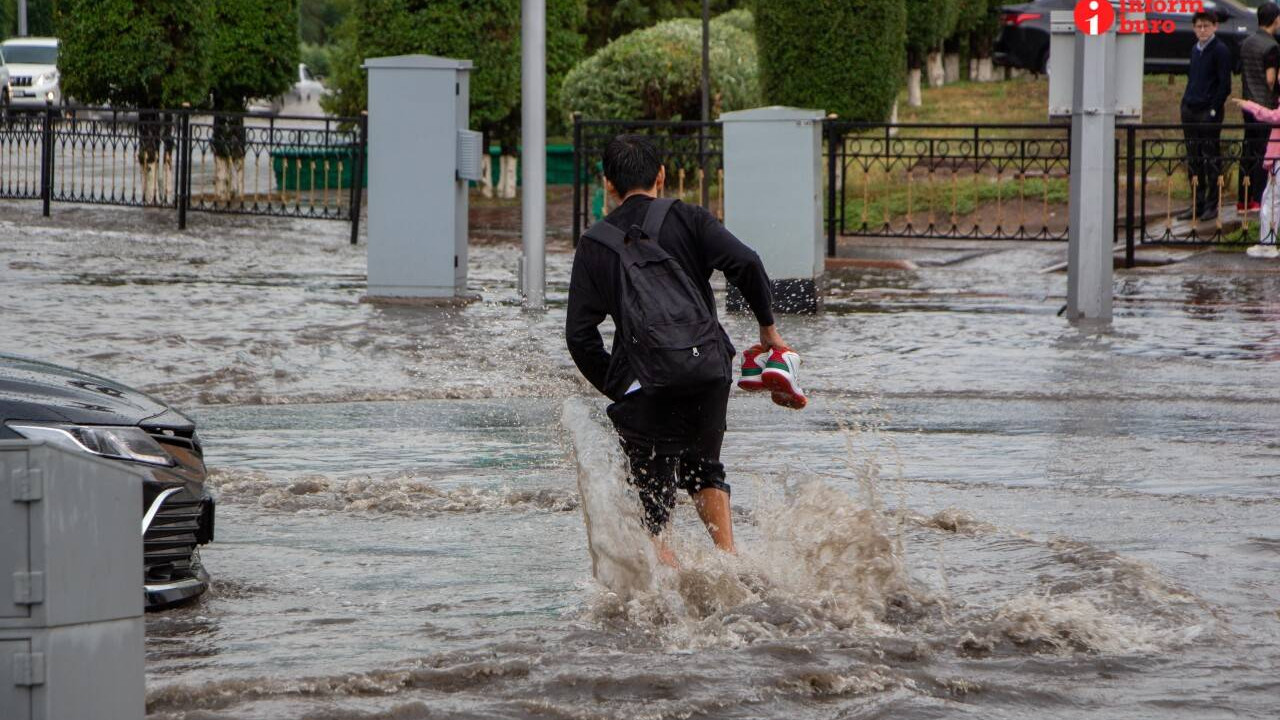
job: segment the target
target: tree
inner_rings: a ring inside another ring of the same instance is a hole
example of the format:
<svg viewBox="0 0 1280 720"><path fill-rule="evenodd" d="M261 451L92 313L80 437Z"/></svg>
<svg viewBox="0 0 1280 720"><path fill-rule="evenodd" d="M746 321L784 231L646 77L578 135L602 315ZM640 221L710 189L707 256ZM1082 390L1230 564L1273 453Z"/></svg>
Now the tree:
<svg viewBox="0 0 1280 720"><path fill-rule="evenodd" d="M908 72L908 105L915 107L921 105L921 74L926 58L937 50L951 29L948 25L954 26L956 0L906 0L905 5L911 20L906 29L906 53Z"/></svg>
<svg viewBox="0 0 1280 720"><path fill-rule="evenodd" d="M971 72L971 77L980 82L989 82L994 80L992 57L993 45L1000 31L1000 8L1005 4L1004 0L973 0L976 14L973 24L969 29L968 41L970 50L971 65L976 72Z"/></svg>
<svg viewBox="0 0 1280 720"><path fill-rule="evenodd" d="M666 21L619 38L576 66L566 77L560 96L560 106L567 118L572 112L581 112L587 118L629 120L669 120L700 118L701 23L693 18ZM755 106L760 103L759 68L754 37L750 30L750 12L740 10L716 18L711 22L710 37L713 114Z"/></svg>
<svg viewBox="0 0 1280 720"><path fill-rule="evenodd" d="M333 33L340 24L349 7L349 0L300 0L299 7L298 29L302 42L315 45L326 45L334 40Z"/></svg>
<svg viewBox="0 0 1280 720"><path fill-rule="evenodd" d="M592 0L586 22L587 51L593 53L614 39L669 19L701 17L701 0ZM745 5L747 0L710 0L710 12L717 16Z"/></svg>
<svg viewBox="0 0 1280 720"><path fill-rule="evenodd" d="M847 120L882 122L888 115L902 81L907 11L902 0L755 0L755 26L760 62L760 78L765 101L769 103L827 110Z"/></svg>
<svg viewBox="0 0 1280 720"><path fill-rule="evenodd" d="M138 160L143 169L143 201L167 198L172 172L158 172L162 155L166 168L172 163L172 117L155 109L180 107L184 102L200 106L208 96L210 74L208 53L212 4L187 0L61 0L56 22L62 37L59 62L64 93L86 103L141 109L138 120Z"/></svg>
<svg viewBox="0 0 1280 720"><path fill-rule="evenodd" d="M214 12L209 48L210 64L210 106L214 111L235 113L243 111L250 99L274 97L289 89L295 77L299 54L297 29L298 11L296 0L213 0ZM215 114L213 122L212 147L215 158L215 191L219 199L228 200L241 194L246 139L243 116Z"/></svg>
<svg viewBox="0 0 1280 720"><path fill-rule="evenodd" d="M520 58L519 49L521 0L353 0L351 8L338 31L339 45L335 53L332 79L335 92L324 101L325 108L340 115L356 115L367 107L367 77L362 65L365 58L419 53L472 60L474 65L470 83L471 121L473 127L485 129L505 119L520 100Z"/></svg>
<svg viewBox="0 0 1280 720"><path fill-rule="evenodd" d="M546 7L546 95L548 106L547 124L550 135L561 134L566 130L566 125L560 114L551 110L559 96L566 74L583 58L585 38L581 31L586 19L587 11L586 0L548 0ZM497 142L500 149L498 195L505 198L514 198L516 194L517 149L522 118L522 104L518 101L506 118L485 127L488 142ZM482 185L485 196L490 196L493 191L488 172Z"/></svg>

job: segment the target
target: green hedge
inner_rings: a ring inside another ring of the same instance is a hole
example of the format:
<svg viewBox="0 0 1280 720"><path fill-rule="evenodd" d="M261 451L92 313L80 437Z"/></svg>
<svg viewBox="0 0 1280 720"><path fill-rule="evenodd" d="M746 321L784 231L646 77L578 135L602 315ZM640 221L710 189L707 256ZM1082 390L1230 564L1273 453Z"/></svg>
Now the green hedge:
<svg viewBox="0 0 1280 720"><path fill-rule="evenodd" d="M755 0L755 32L759 49L761 86L765 103L834 111L844 120L881 122L887 118L904 76L905 58L906 5L900 0Z"/></svg>
<svg viewBox="0 0 1280 720"><path fill-rule="evenodd" d="M574 67L566 76L560 92L559 103L566 117L580 111L585 118L625 120L697 120L701 112L701 22L695 19L679 19L669 21L620 37ZM746 10L736 10L713 19L710 28L711 94L713 117L723 112L758 106L761 100L755 39L749 29L753 21Z"/></svg>

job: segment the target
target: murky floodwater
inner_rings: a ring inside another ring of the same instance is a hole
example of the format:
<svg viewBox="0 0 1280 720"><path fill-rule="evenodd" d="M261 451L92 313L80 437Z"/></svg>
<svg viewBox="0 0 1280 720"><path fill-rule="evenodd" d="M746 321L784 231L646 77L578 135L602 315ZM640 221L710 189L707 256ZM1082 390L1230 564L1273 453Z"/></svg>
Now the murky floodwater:
<svg viewBox="0 0 1280 720"><path fill-rule="evenodd" d="M716 555L686 502L676 512L681 572L656 567L610 504L624 492L596 399L572 369L560 337L569 255L549 257L551 310L526 314L515 305L515 247L474 248L470 278L486 301L458 311L363 305L363 249L347 246L344 225L198 218L187 235L170 231L171 216L64 208L42 221L18 206L0 228L0 347L118 377L190 410L200 422L220 503L218 541L203 552L217 585L198 605L148 616L149 718L1022 718L1270 718L1280 713L1280 365L1280 275L1160 270L1123 275L1114 331L1081 334L1057 318L1066 278L1036 271L1061 258L1062 246L1022 245L958 260L923 249L920 270L837 272L827 315L783 319L782 333L804 353L810 409L789 413L756 396L734 395L725 445L742 556ZM750 341L750 320L735 315L726 322L739 345Z"/></svg>

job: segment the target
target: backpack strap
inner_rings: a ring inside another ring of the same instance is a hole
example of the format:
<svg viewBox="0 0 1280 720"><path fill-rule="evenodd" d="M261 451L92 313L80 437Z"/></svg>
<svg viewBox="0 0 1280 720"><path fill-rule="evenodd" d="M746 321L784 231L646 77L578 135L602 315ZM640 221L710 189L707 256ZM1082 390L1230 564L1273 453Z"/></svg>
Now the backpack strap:
<svg viewBox="0 0 1280 720"><path fill-rule="evenodd" d="M650 204L643 221L642 230L645 236L656 241L662 226L673 205L678 201L674 198L656 198Z"/></svg>
<svg viewBox="0 0 1280 720"><path fill-rule="evenodd" d="M600 243L620 256L624 255L625 249L626 233L605 220L600 220L595 223L583 234L583 238L588 238Z"/></svg>

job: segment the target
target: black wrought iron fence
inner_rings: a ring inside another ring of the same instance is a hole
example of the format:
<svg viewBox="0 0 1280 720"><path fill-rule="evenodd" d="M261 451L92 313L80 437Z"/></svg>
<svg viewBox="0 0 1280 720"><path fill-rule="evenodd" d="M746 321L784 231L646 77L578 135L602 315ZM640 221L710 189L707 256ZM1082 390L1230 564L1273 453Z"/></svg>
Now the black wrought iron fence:
<svg viewBox="0 0 1280 720"><path fill-rule="evenodd" d="M665 194L689 202L702 204L723 219L724 202L722 129L719 122L679 121L628 121L586 120L575 118L574 129L573 238L578 238L585 229L609 212L611 200L605 191L601 164L604 151L609 141L620 134L645 134L653 137L664 159L666 170Z"/></svg>
<svg viewBox="0 0 1280 720"><path fill-rule="evenodd" d="M1069 124L899 124L846 122L832 119L823 126L826 165L825 216L829 254L835 254L840 236L988 240L1067 240L1071 141ZM1280 222L1280 190L1268 198L1273 208L1254 204L1267 175L1250 171L1264 160L1265 142L1246 143L1243 125L1134 124L1117 127L1113 190L1116 239L1127 244L1127 264L1133 265L1136 247L1146 244L1250 243L1277 236L1277 229L1261 225ZM604 146L612 137L625 132L646 133L658 138L668 163L668 190L674 169L701 171L703 186L711 189L707 204L719 212L723 205L722 179L723 153L719 123L686 122L626 122L578 120L575 124L574 236L607 211L599 165ZM687 183L672 190L693 200Z"/></svg>
<svg viewBox="0 0 1280 720"><path fill-rule="evenodd" d="M352 222L352 242L356 240L366 177L367 125L365 118L318 118L207 112L193 109L128 111L84 107L0 118L0 198L42 199L46 215L54 202L164 208L176 209L178 225L185 228L188 211L345 220Z"/></svg>
<svg viewBox="0 0 1280 720"><path fill-rule="evenodd" d="M1070 126L1057 125L946 125L863 123L828 121L825 128L827 154L827 213L829 253L834 253L836 234L908 238L1059 240L1066 239L1065 197L1068 184L1070 149Z"/></svg>

